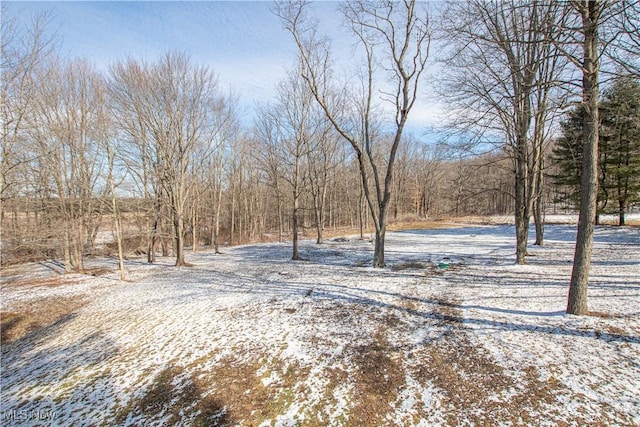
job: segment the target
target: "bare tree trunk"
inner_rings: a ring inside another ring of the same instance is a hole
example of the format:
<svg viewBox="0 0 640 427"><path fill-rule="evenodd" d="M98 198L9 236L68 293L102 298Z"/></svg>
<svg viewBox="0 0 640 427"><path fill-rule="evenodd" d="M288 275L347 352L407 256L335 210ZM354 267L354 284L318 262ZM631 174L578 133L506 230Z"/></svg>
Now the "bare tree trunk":
<svg viewBox="0 0 640 427"><path fill-rule="evenodd" d="M292 238L293 242L292 249L292 260L300 260L299 250L298 243L298 208L299 210L298 203L299 205L298 197L294 197L292 213Z"/></svg>
<svg viewBox="0 0 640 427"><path fill-rule="evenodd" d="M176 210L172 208L173 212L173 217L174 239L175 254L176 260L175 266L185 266L186 264L184 257L184 220Z"/></svg>
<svg viewBox="0 0 640 427"><path fill-rule="evenodd" d="M527 207L528 202L527 197L527 173L526 136L525 141L519 143L516 162L515 205L516 250L516 264L525 264L526 260L529 222L529 215Z"/></svg>
<svg viewBox="0 0 640 427"><path fill-rule="evenodd" d="M584 36L583 89L584 120L583 141L583 160L581 176L581 196L576 245L567 306L567 314L583 315L588 313L587 302L587 294L589 273L593 248L593 243L597 206L597 185L599 125L599 89L598 76L599 70L598 47L598 29L601 4L598 0L592 1L583 0L578 5L582 18Z"/></svg>
<svg viewBox="0 0 640 427"><path fill-rule="evenodd" d="M359 223L360 239L364 241L364 226L365 228L364 221L364 212L366 208L364 197L364 192L361 186L360 193L360 194L358 206L358 217Z"/></svg>
<svg viewBox="0 0 640 427"><path fill-rule="evenodd" d="M71 248L69 224L68 225L68 221L65 225L64 238L64 252L65 268L65 272L69 273L73 270L71 254Z"/></svg>
<svg viewBox="0 0 640 427"><path fill-rule="evenodd" d="M543 167L541 167L536 171L537 189L537 194L534 203L534 217L536 232L536 238L535 245L540 246L544 246L544 226L545 222L544 205L544 200L542 188L543 188Z"/></svg>
<svg viewBox="0 0 640 427"><path fill-rule="evenodd" d="M123 242L121 222L120 212L118 207L117 200L115 192L115 186L113 182L113 178L111 178L111 184L110 184L112 195L111 199L112 203L112 207L114 226L115 230L118 254L118 265L120 276L120 281L126 281L126 276L124 266L124 255Z"/></svg>
<svg viewBox="0 0 640 427"><path fill-rule="evenodd" d="M114 220L114 226L116 234L116 238L118 251L118 266L120 274L120 281L126 281L126 275L124 267L124 254L120 213L118 206L113 183L112 184L112 205Z"/></svg>
<svg viewBox="0 0 640 427"><path fill-rule="evenodd" d="M544 246L544 225L545 221L544 206L543 200L540 198L535 201L534 217L536 232L536 238L535 245L540 246Z"/></svg>
<svg viewBox="0 0 640 427"><path fill-rule="evenodd" d="M220 255L219 246L220 219L221 204L222 196L222 184L221 179L218 186L217 206L216 209L215 218L214 237L213 241L215 253Z"/></svg>
<svg viewBox="0 0 640 427"><path fill-rule="evenodd" d="M192 249L193 253L198 251L198 236L197 229L198 225L197 214L197 205L195 200L194 202L194 206L193 206L191 226L192 230ZM198 195L195 196L198 197Z"/></svg>
<svg viewBox="0 0 640 427"><path fill-rule="evenodd" d="M160 209L159 202L159 198L157 198L158 203L156 205L157 210L155 212L155 216L149 237L148 245L147 258L147 263L155 263L156 257L155 250L158 238Z"/></svg>
<svg viewBox="0 0 640 427"><path fill-rule="evenodd" d="M300 176L299 178L300 170L300 165L299 163L300 159L299 155L296 155L295 160L295 167L293 181L293 198L292 221L292 235L293 241L292 256L292 260L300 260L298 241L298 212L299 208L300 186Z"/></svg>
<svg viewBox="0 0 640 427"><path fill-rule="evenodd" d="M282 203L280 194L278 188L276 188L276 195L277 211L278 233L278 240L279 242L283 242L283 220Z"/></svg>

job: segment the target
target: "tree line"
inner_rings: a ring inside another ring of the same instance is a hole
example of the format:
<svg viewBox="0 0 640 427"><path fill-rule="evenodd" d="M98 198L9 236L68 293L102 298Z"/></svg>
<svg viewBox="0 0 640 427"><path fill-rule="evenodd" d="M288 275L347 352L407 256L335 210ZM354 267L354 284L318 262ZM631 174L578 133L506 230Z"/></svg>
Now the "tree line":
<svg viewBox="0 0 640 427"><path fill-rule="evenodd" d="M359 229L362 236L372 229L375 267L383 267L385 231L389 221L459 215L514 214L516 227L516 263L526 263L529 223L535 217L537 244L544 244L544 212L577 204L581 212L576 255L578 270L588 272L597 194L608 194L599 200L617 204L621 216L638 199L637 122L617 85L638 85L638 5L632 2L583 1L563 2L454 2L435 5L407 0L399 2L345 2L339 8L356 45L359 68L350 75L336 67L330 40L320 32L311 2L277 2L272 9L297 45L298 58L278 85L275 99L257 107L253 124L241 123L236 97L224 91L212 68L195 64L185 52L170 51L155 59L123 58L100 71L87 60L61 57L57 38L48 36L49 15L38 15L26 24L6 13L2 23L2 150L0 182L2 234L2 263L49 258L63 259L66 271L84 271L83 259L104 247L103 230L113 230L116 238L105 245L122 259L128 251L143 254L153 263L158 253L175 256L176 266L186 265L185 248L211 247L267 239L292 240L292 259L300 259L298 235L313 236L321 244L327 229ZM447 100L447 120L443 121L438 142L405 132L415 103L422 101L429 88ZM604 71L613 84L606 86L606 105L599 105L599 77ZM425 72L432 62L447 70L436 80Z"/></svg>

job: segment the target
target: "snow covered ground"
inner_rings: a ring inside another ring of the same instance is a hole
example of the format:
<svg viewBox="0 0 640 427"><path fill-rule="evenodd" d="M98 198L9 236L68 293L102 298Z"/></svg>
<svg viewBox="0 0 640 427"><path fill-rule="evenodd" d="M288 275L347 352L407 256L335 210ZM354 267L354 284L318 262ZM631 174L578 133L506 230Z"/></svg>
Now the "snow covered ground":
<svg viewBox="0 0 640 427"><path fill-rule="evenodd" d="M545 247L531 246L527 266L514 266L514 228L506 225L395 232L387 234L387 269L371 269L372 243L351 238L331 240L320 246L308 241L302 243L303 262L291 262L289 244L248 245L226 249L224 255L204 252L186 254L193 267L175 268L169 258L150 266L141 259L127 261L128 282L120 283L115 272L97 277L81 275L62 275L67 284L53 286L46 279L57 274L42 263L3 270L1 311L19 313L39 305L80 296L88 301L81 309L2 347L1 425L354 425L640 425L640 228L597 227L588 306L597 316L580 317L564 315L575 235L575 225L548 225ZM93 266L115 268L114 260L91 260Z"/></svg>

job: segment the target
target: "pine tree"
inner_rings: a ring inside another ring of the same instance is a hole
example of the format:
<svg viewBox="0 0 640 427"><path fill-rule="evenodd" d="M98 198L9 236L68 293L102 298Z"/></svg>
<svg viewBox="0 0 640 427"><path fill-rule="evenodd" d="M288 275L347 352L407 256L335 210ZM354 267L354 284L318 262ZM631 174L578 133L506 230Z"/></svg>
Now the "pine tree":
<svg viewBox="0 0 640 427"><path fill-rule="evenodd" d="M619 225L624 225L626 212L632 204L640 202L640 81L626 77L620 77L604 94L599 107L600 113L600 136L598 144L599 161L598 180L598 213L619 213ZM575 206L579 206L582 159L583 155L582 144L582 136L584 125L583 107L579 106L569 112L565 121L561 122L560 135L556 141L551 157L557 168L557 173L550 175L554 183L566 190L565 194L559 196L557 201L562 202L568 201Z"/></svg>
<svg viewBox="0 0 640 427"><path fill-rule="evenodd" d="M619 225L625 225L625 214L631 204L640 202L640 81L627 77L621 77L616 80L609 90L605 92L600 107L601 120L600 149L600 159L603 173L601 185L617 211L619 218Z"/></svg>
<svg viewBox="0 0 640 427"><path fill-rule="evenodd" d="M582 107L577 107L568 112L567 119L560 123L560 127L561 135L556 139L552 154L552 160L558 171L550 176L554 183L567 191L563 194L558 196L556 202L569 202L576 207L579 205L580 197L581 167L583 158L582 141L582 137L584 125L584 115Z"/></svg>

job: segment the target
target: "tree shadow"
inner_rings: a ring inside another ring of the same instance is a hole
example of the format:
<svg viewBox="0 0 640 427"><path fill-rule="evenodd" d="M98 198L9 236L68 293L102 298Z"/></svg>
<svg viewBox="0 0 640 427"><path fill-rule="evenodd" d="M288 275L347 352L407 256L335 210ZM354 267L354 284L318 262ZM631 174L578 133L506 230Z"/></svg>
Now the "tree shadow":
<svg viewBox="0 0 640 427"><path fill-rule="evenodd" d="M411 296L399 292L326 283L305 283L294 278L280 277L272 278L266 283L227 271L228 279L221 280L224 284L215 288L215 292L248 292L282 298L294 298L307 297L333 300L337 302L389 309L428 319L439 319L441 314L403 308L409 303L437 306L445 304L458 310L484 311L503 315L562 319L567 315L562 310L540 311L492 306L483 304L462 304L444 303L438 300ZM324 266L343 267L339 274L349 276L402 277L413 276L428 279L429 275L422 271L406 271L376 270L369 268L353 268L353 261L365 259L370 255L368 245L353 248L351 241L345 242L341 241L320 246L305 247L313 266L320 269ZM579 337L593 337L592 331L569 327L564 321L556 320L554 325L537 324L477 317L467 318L452 316L446 319L453 324L467 324L498 329ZM273 269L286 268L290 264L283 244L249 245L233 251L242 272L242 265L255 262L268 265ZM463 244L465 235L479 237L483 235L510 237L514 232L510 226L488 226L430 230L405 230L392 234L424 236L463 236ZM507 247L496 241L485 244L487 252L460 256L461 261L478 265L513 266L512 260L503 258L495 259L495 253L503 250ZM483 286L489 279L483 271L463 270L447 273L443 280L453 285L466 286ZM605 277L594 276L590 289L612 289L624 291L634 291L640 288L640 284L629 283L625 276L610 275ZM436 259L447 252L437 251L422 252L418 251L390 250L391 257L395 262L408 263ZM555 226L547 228L547 236L561 242L572 242L575 238L575 226ZM498 286L519 287L531 287L531 277L521 276L518 271L508 270ZM540 272L535 285L537 289L565 289L568 285L564 278L549 277ZM601 332L597 338L607 341L640 343L640 337L621 333ZM603 226L599 231L601 240L613 234L617 240L621 232ZM632 260L615 263L600 261L607 266L623 267L636 264ZM546 265L553 261L541 256L534 262ZM239 280L244 282L238 289L235 284ZM399 303L388 303L389 298ZM426 245L418 239L421 247Z"/></svg>

